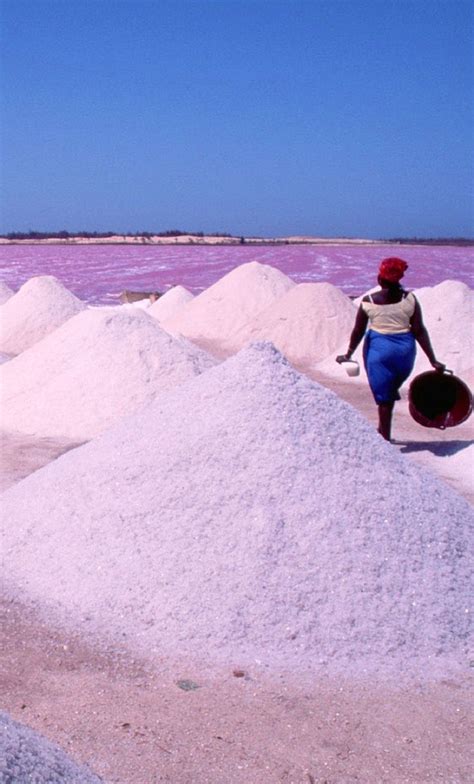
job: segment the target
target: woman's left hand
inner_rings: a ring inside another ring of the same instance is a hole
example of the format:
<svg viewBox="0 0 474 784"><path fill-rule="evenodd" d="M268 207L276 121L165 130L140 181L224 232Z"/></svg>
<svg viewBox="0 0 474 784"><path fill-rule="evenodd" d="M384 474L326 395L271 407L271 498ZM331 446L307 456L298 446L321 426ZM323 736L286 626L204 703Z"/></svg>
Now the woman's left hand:
<svg viewBox="0 0 474 784"><path fill-rule="evenodd" d="M340 364L351 360L351 354L346 353L345 355L339 355L337 356L335 361Z"/></svg>

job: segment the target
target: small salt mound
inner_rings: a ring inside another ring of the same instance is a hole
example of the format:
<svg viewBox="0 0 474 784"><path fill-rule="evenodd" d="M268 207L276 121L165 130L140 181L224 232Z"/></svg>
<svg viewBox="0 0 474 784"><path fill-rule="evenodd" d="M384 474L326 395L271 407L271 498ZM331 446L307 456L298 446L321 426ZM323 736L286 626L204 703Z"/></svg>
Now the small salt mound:
<svg viewBox="0 0 474 784"><path fill-rule="evenodd" d="M13 291L4 281L0 281L0 305L2 305L15 294Z"/></svg>
<svg viewBox="0 0 474 784"><path fill-rule="evenodd" d="M1 322L0 341L0 351L9 354L19 354L53 331L67 320L85 308L84 304L69 291L54 276L42 276L29 279L1 308L0 315Z"/></svg>
<svg viewBox="0 0 474 784"><path fill-rule="evenodd" d="M4 784L48 784L64 784L70 782L76 784L99 784L103 780L92 773L84 766L77 765L59 748L31 729L12 720L7 714L0 712L0 781Z"/></svg>
<svg viewBox="0 0 474 784"><path fill-rule="evenodd" d="M413 292L421 304L424 323L427 328L436 357L450 369L463 378L465 372L469 372L473 364L474 348L474 332L472 328L474 304L474 291L460 281L445 281L435 286L420 289ZM344 365L337 365L334 360L336 355L345 353L348 347L351 329L349 329L345 338L340 343L332 357L328 357L318 364L319 371L332 377L345 378ZM414 376L431 368L429 361L419 345L417 343L417 356L413 373L405 384L408 385ZM363 365L363 340L352 358ZM368 382L364 371L359 377L351 378L350 382Z"/></svg>
<svg viewBox="0 0 474 784"><path fill-rule="evenodd" d="M121 308L112 310L88 309L75 316L45 339L0 368L0 390L3 428L40 436L60 436L75 440L89 439L110 426L118 418L149 402L159 393L196 375L215 364L215 360L187 341L173 338L160 327L157 322L141 310L125 311Z"/></svg>
<svg viewBox="0 0 474 784"><path fill-rule="evenodd" d="M148 313L160 321L164 321L176 315L180 309L194 299L194 295L183 286L177 285L166 292L157 301L153 303Z"/></svg>
<svg viewBox="0 0 474 784"><path fill-rule="evenodd" d="M382 439L351 406L298 372L269 344L255 344L219 366L169 392L95 440L57 459L3 494L4 577L12 589L41 602L77 626L111 635L141 650L196 654L213 661L242 662L256 658L266 665L351 672L415 671L427 676L438 657L463 657L470 616L465 612L471 595L468 538L474 511L460 496L404 457Z"/></svg>
<svg viewBox="0 0 474 784"><path fill-rule="evenodd" d="M235 336L235 340L242 345L258 340L270 340L292 362L300 367L310 366L332 353L352 328L356 310L350 299L330 283L304 283L295 286L262 312L250 323L242 328Z"/></svg>
<svg viewBox="0 0 474 784"><path fill-rule="evenodd" d="M240 328L254 319L256 315L284 294L295 285L289 278L277 269L257 262L251 262L237 267L191 301L170 318L162 321L162 326L172 334L181 334L217 356L228 356L244 345L235 338Z"/></svg>

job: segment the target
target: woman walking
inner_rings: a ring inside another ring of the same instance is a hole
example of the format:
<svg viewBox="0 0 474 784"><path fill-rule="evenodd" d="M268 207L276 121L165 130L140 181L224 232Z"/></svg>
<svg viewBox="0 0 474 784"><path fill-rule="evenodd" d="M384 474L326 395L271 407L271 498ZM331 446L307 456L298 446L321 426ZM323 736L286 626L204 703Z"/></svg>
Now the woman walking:
<svg viewBox="0 0 474 784"><path fill-rule="evenodd" d="M337 363L348 362L365 334L363 357L370 387L378 408L379 420L378 431L386 440L390 440L393 410L395 401L400 399L399 388L412 372L415 360L417 342L425 353L433 368L441 372L445 370L445 365L437 361L422 316L421 308L413 293L405 290L399 283L409 265L404 260L394 257L381 261L378 276L379 291L364 297L357 313L347 352L336 357Z"/></svg>

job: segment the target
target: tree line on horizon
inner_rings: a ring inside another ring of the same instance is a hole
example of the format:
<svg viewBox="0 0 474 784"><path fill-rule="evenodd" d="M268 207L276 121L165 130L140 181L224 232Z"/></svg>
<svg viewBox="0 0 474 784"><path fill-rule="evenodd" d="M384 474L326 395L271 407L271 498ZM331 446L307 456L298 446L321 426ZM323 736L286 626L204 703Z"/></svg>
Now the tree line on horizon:
<svg viewBox="0 0 474 784"><path fill-rule="evenodd" d="M174 237L185 236L202 237L207 236L229 238L233 235L228 233L210 232L205 235L203 231L197 232L190 232L174 229L166 231L156 232L143 231L141 232L119 232L109 231L105 232L89 231L85 231L71 232L64 230L56 232L42 232L34 230L30 230L27 232L11 232L4 234L0 234L0 238L13 240L30 239L72 239L76 238L93 239L107 239L115 236L122 237L143 237L149 239L154 236L163 237Z"/></svg>
<svg viewBox="0 0 474 784"><path fill-rule="evenodd" d="M438 245L451 245L453 244L462 246L463 245L470 246L474 244L474 238L456 237L447 238L447 237L430 238L408 237L398 237L396 238L390 238L382 240L385 242L395 244L415 244Z"/></svg>

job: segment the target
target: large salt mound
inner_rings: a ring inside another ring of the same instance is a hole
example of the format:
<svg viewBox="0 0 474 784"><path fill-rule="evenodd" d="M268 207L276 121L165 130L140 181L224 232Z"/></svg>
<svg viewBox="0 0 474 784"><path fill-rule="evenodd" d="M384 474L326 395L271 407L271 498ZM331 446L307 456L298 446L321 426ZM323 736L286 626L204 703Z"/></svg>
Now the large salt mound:
<svg viewBox="0 0 474 784"><path fill-rule="evenodd" d="M473 364L474 348L474 330L472 326L474 313L474 291L462 282L447 280L435 286L419 289L414 292L422 307L423 319L428 331L436 357L450 369L462 377L471 370ZM351 328L342 340L332 357L328 357L318 364L318 370L327 375L343 378L345 375L344 366L337 365L334 360L337 354L345 353L348 346ZM421 347L417 344L417 356L413 373L406 383L409 384L414 375L432 368ZM362 363L363 340L352 358ZM355 381L368 381L364 372L357 378L351 378L351 384Z"/></svg>
<svg viewBox="0 0 474 784"><path fill-rule="evenodd" d="M152 305L149 309L149 314L161 321L163 321L177 314L177 312L192 300L194 299L194 295L187 289L181 285L177 285L166 292L157 300Z"/></svg>
<svg viewBox="0 0 474 784"><path fill-rule="evenodd" d="M14 721L5 713L0 712L0 783L5 784L64 784L68 782L76 784L99 784L103 780L90 772L86 767L76 765L63 751L29 728Z"/></svg>
<svg viewBox="0 0 474 784"><path fill-rule="evenodd" d="M42 276L29 279L1 308L0 313L1 326L0 335L0 352L11 354L19 354L53 331L67 320L85 308L84 304L69 291L53 276Z"/></svg>
<svg viewBox="0 0 474 784"><path fill-rule="evenodd" d="M178 311L177 315L162 321L163 327L173 334L181 334L217 356L226 356L239 350L244 344L235 337L241 327L255 319L256 315L284 294L296 284L276 268L256 262L250 262L234 269Z"/></svg>
<svg viewBox="0 0 474 784"><path fill-rule="evenodd" d="M93 441L57 459L3 493L4 576L11 591L41 602L75 625L105 633L142 650L197 654L211 661L245 662L254 657L269 665L353 672L415 671L429 675L437 658L464 656L470 616L466 612L470 591L469 559L466 552L473 511L461 497L388 445L351 406L298 372L269 344L254 344L231 359L165 395Z"/></svg>
<svg viewBox="0 0 474 784"><path fill-rule="evenodd" d="M331 283L305 283L296 285L262 312L250 323L244 326L235 336L236 341L242 345L255 340L269 340L291 361L301 367L310 366L332 353L352 328L356 311L352 301Z"/></svg>
<svg viewBox="0 0 474 784"><path fill-rule="evenodd" d="M161 328L157 322L141 310L124 311L120 308L111 310L92 309L81 312L35 346L0 367L0 393L3 428L40 436L58 436L78 440L91 438L108 427L120 417L151 401L157 394L196 375L214 365L215 361L201 350L187 341L173 338Z"/></svg>
<svg viewBox="0 0 474 784"><path fill-rule="evenodd" d="M5 282L0 280L0 305L2 305L15 294L13 291Z"/></svg>

